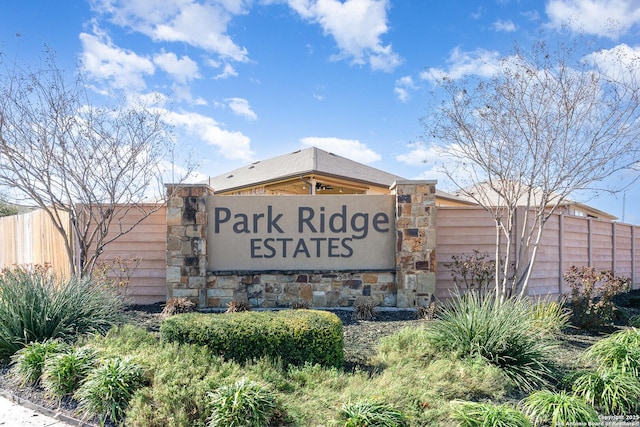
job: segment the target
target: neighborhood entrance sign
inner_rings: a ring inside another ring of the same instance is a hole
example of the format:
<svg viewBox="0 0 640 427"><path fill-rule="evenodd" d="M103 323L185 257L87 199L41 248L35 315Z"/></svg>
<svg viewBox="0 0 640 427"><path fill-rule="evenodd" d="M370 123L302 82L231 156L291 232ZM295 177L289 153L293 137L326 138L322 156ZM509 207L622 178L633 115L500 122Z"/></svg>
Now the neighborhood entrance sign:
<svg viewBox="0 0 640 427"><path fill-rule="evenodd" d="M300 196L209 196L207 241L209 254L208 269L215 271L288 271L393 270L395 266L395 197L386 195L351 195L319 196L306 195Z"/></svg>

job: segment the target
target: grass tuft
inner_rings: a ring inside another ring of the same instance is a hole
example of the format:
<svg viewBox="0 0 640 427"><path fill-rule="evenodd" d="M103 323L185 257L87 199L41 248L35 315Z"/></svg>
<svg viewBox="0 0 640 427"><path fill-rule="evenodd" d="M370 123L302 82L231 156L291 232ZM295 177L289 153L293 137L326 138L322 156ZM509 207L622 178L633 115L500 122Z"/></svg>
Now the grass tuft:
<svg viewBox="0 0 640 427"><path fill-rule="evenodd" d="M548 386L553 379L552 370L551 353L555 345L553 341L539 331L536 319L533 314L533 305L526 299L509 299L499 304L493 297L480 297L474 292L469 292L463 295L459 295L441 308L440 319L425 330L425 338L440 354L453 353L462 358L472 357L481 357L504 371L516 386L526 391Z"/></svg>
<svg viewBox="0 0 640 427"><path fill-rule="evenodd" d="M634 375L628 372L609 370L608 371L586 372L578 374L574 377L573 389L574 394L581 397L589 404L600 410L606 414L615 414L626 415L638 413L637 412L640 401L640 380Z"/></svg>
<svg viewBox="0 0 640 427"><path fill-rule="evenodd" d="M31 343L20 349L12 356L11 360L13 365L11 373L18 381L21 385L35 385L40 382L45 366L46 358L53 354L63 351L65 347L64 344L54 340L54 341L37 342Z"/></svg>
<svg viewBox="0 0 640 427"><path fill-rule="evenodd" d="M599 370L616 370L624 372L628 372L638 377L640 376L640 329L632 328L616 332L594 344L583 355L583 360L595 363Z"/></svg>
<svg viewBox="0 0 640 427"><path fill-rule="evenodd" d="M520 411L506 404L500 405L496 405L489 403L461 402L454 402L454 407L452 411L452 418L459 423L459 427L530 427L531 423L527 417Z"/></svg>
<svg viewBox="0 0 640 427"><path fill-rule="evenodd" d="M268 390L255 382L242 378L234 384L226 386L222 386L218 388L211 393L211 404L213 411L208 424L209 427L266 427L275 411L276 407L275 400Z"/></svg>
<svg viewBox="0 0 640 427"><path fill-rule="evenodd" d="M47 394L60 399L67 396L71 396L80 386L94 366L97 356L94 352L87 348L72 348L67 351L51 355L47 355L45 362L42 378L42 384Z"/></svg>
<svg viewBox="0 0 640 427"><path fill-rule="evenodd" d="M353 402L349 402L341 406L339 413L340 419L345 421L344 426L349 427L402 427L408 425L408 419L403 413L382 403L368 399L364 399Z"/></svg>
<svg viewBox="0 0 640 427"><path fill-rule="evenodd" d="M62 281L46 270L41 268L29 269L21 267L0 271L0 359L6 359L30 342L42 342L48 339L59 339L70 342L75 341L81 335L89 333L104 333L120 320L124 302L123 297L112 287L107 284L94 282L89 278L74 278Z"/></svg>
<svg viewBox="0 0 640 427"><path fill-rule="evenodd" d="M600 422L598 413L580 397L569 394L563 391L556 393L546 390L532 392L522 403L523 411L535 425L549 425L556 427L571 425L586 425L595 424Z"/></svg>
<svg viewBox="0 0 640 427"><path fill-rule="evenodd" d="M134 393L143 383L143 371L140 365L134 362L129 358L115 357L104 361L99 367L92 371L74 395L78 402L79 411L88 417L97 416L100 421L100 425L104 425L108 419L118 424L123 421L127 407Z"/></svg>

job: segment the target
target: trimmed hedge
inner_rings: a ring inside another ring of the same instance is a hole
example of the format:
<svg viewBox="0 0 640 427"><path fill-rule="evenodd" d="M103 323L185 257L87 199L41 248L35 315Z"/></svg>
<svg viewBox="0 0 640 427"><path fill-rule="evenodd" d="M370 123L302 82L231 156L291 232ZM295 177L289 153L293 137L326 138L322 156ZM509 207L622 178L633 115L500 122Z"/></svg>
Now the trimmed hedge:
<svg viewBox="0 0 640 427"><path fill-rule="evenodd" d="M286 365L302 365L308 363L340 368L344 363L342 322L334 313L314 310L285 310L283 311L241 312L222 314L189 313L173 316L163 321L160 328L161 338L164 341L202 345L210 348L213 352L226 358L241 362L262 357L278 358Z"/></svg>

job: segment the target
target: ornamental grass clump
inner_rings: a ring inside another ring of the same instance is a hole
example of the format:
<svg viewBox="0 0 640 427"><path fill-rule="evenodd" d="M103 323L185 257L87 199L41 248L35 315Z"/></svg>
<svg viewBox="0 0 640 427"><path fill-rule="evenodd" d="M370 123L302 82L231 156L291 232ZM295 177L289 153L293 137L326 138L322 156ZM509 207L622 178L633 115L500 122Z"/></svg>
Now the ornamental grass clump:
<svg viewBox="0 0 640 427"><path fill-rule="evenodd" d="M637 377L640 377L640 329L633 328L618 331L592 345L584 354L582 358L587 362L595 363L599 371L618 370L624 372L628 372Z"/></svg>
<svg viewBox="0 0 640 427"><path fill-rule="evenodd" d="M89 333L103 333L119 321L124 305L124 297L108 284L93 281L89 278L73 278L66 280L61 280L45 268L37 268L16 267L11 269L5 269L0 272L0 359L6 359L30 342L42 342L48 339L59 339L69 342L75 341L79 336Z"/></svg>
<svg viewBox="0 0 640 427"><path fill-rule="evenodd" d="M454 402L451 416L453 420L457 422L459 427L529 427L532 425L528 418L521 412L517 409L506 404L498 405L487 403L463 402Z"/></svg>
<svg viewBox="0 0 640 427"><path fill-rule="evenodd" d="M255 382L243 378L233 384L219 387L210 394L210 403L213 410L208 423L208 427L267 427L276 409L275 399L267 389Z"/></svg>
<svg viewBox="0 0 640 427"><path fill-rule="evenodd" d="M35 385L39 383L43 373L45 366L46 359L51 355L60 352L66 347L60 341L50 340L52 341L36 342L28 344L16 352L11 358L12 366L11 372L13 377L17 379L20 384L25 385Z"/></svg>
<svg viewBox="0 0 640 427"><path fill-rule="evenodd" d="M102 427L109 420L118 423L124 420L126 410L130 400L137 389L143 385L143 371L142 367L129 358L115 357L103 361L101 365L91 372L73 397L79 402L78 409L86 417L97 416Z"/></svg>
<svg viewBox="0 0 640 427"><path fill-rule="evenodd" d="M92 350L85 348L72 348L65 352L48 355L46 358L42 378L42 383L47 395L60 399L67 396L71 396L77 390L93 368L97 359L97 355Z"/></svg>
<svg viewBox="0 0 640 427"><path fill-rule="evenodd" d="M606 414L629 415L636 414L639 408L640 402L640 381L638 377L629 372L624 372L617 370L603 370L605 371L587 372L579 373L574 377L572 389L575 395L579 396L592 406Z"/></svg>
<svg viewBox="0 0 640 427"><path fill-rule="evenodd" d="M547 426L556 427L574 425L594 425L600 422L598 413L580 397L569 394L563 391L557 393L547 390L535 391L520 403L524 412L536 426Z"/></svg>
<svg viewBox="0 0 640 427"><path fill-rule="evenodd" d="M340 418L344 423L344 427L402 427L408 425L408 419L403 413L380 402L369 399L364 399L353 402L349 402L341 406L339 413Z"/></svg>
<svg viewBox="0 0 640 427"><path fill-rule="evenodd" d="M551 356L555 343L548 334L541 334L533 314L533 305L529 300L512 298L500 303L494 297L480 296L475 292L470 291L463 295L458 295L442 307L437 321L425 329L425 337L428 343L440 353L452 353L462 358L481 357L491 364L500 368L515 386L527 391L548 386L553 380L553 367Z"/></svg>

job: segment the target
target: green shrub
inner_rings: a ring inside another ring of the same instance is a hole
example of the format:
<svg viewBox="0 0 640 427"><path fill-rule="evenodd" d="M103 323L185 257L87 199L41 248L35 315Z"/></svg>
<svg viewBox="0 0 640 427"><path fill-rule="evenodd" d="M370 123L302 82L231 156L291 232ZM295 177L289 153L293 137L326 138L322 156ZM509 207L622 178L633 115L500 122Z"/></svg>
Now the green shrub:
<svg viewBox="0 0 640 427"><path fill-rule="evenodd" d="M592 345L583 355L583 359L596 364L597 369L605 371L612 370L618 370L624 372L629 372L636 376L640 376L640 329L633 328L618 331Z"/></svg>
<svg viewBox="0 0 640 427"><path fill-rule="evenodd" d="M60 398L72 395L78 388L93 367L96 360L96 354L87 348L75 348L65 352L51 355L47 355L45 362L42 378L42 384L48 395Z"/></svg>
<svg viewBox="0 0 640 427"><path fill-rule="evenodd" d="M408 425L408 421L406 417L403 413L380 402L365 399L347 403L341 406L339 414L341 420L345 421L344 426L347 427L400 427Z"/></svg>
<svg viewBox="0 0 640 427"><path fill-rule="evenodd" d="M489 403L461 402L455 402L452 414L453 420L457 421L460 427L530 427L531 423L523 413L516 409L506 404L500 405L496 405Z"/></svg>
<svg viewBox="0 0 640 427"><path fill-rule="evenodd" d="M20 383L24 385L28 384L33 385L37 384L40 380L44 370L47 357L53 354L63 351L64 345L57 341L46 341L41 343L37 342L29 344L17 351L12 357L12 374Z"/></svg>
<svg viewBox="0 0 640 427"><path fill-rule="evenodd" d="M614 306L613 301L614 297L629 290L631 282L628 278L614 275L612 270L597 270L593 267L573 266L562 276L571 289L570 302L573 312L572 320L576 326L590 330L598 330L612 323L614 316Z"/></svg>
<svg viewBox="0 0 640 427"><path fill-rule="evenodd" d="M549 425L556 427L571 425L589 425L589 423L595 424L600 422L597 412L580 397L568 394L563 391L556 393L546 390L541 391L537 391L528 396L522 403L524 412L535 425Z"/></svg>
<svg viewBox="0 0 640 427"><path fill-rule="evenodd" d="M618 414L627 415L636 413L640 402L640 379L631 373L613 370L590 372L579 373L574 377L573 388L574 394L581 397L589 404L602 411L606 414Z"/></svg>
<svg viewBox="0 0 640 427"><path fill-rule="evenodd" d="M343 364L343 346L342 323L334 313L312 310L286 310L277 312L266 311L262 312L244 312L224 314L212 314L192 313L177 315L163 321L160 328L162 340L166 342L174 341L207 346L216 354L240 362L267 357L281 360L284 365L301 365L307 362L339 367Z"/></svg>
<svg viewBox="0 0 640 427"><path fill-rule="evenodd" d="M493 297L481 297L475 292L468 292L463 295L458 295L441 308L440 319L425 330L425 337L430 344L441 353L453 353L462 358L479 356L501 369L512 380L515 385L527 391L546 386L552 379L552 371L551 352L554 347L554 343L538 331L532 311L532 305L528 300L511 298L499 304Z"/></svg>
<svg viewBox="0 0 640 427"><path fill-rule="evenodd" d="M78 400L78 410L86 416L97 416L102 427L108 419L119 424L124 418L126 409L131 398L136 390L143 385L143 371L141 367L128 358L115 357L105 361L89 374L79 389L74 393L74 398Z"/></svg>
<svg viewBox="0 0 640 427"><path fill-rule="evenodd" d="M95 332L102 333L109 329L119 318L123 305L123 298L112 288L103 284L96 284L88 278L73 278L62 282L44 268L29 269L21 267L6 269L0 273L0 359L6 359L30 342L41 342L45 340L58 338L67 341L74 341L79 335Z"/></svg>
<svg viewBox="0 0 640 427"><path fill-rule="evenodd" d="M208 426L213 427L267 427L272 416L276 408L275 400L269 391L255 382L249 381L245 378L243 378L234 384L220 387L213 391L210 396L213 410Z"/></svg>

